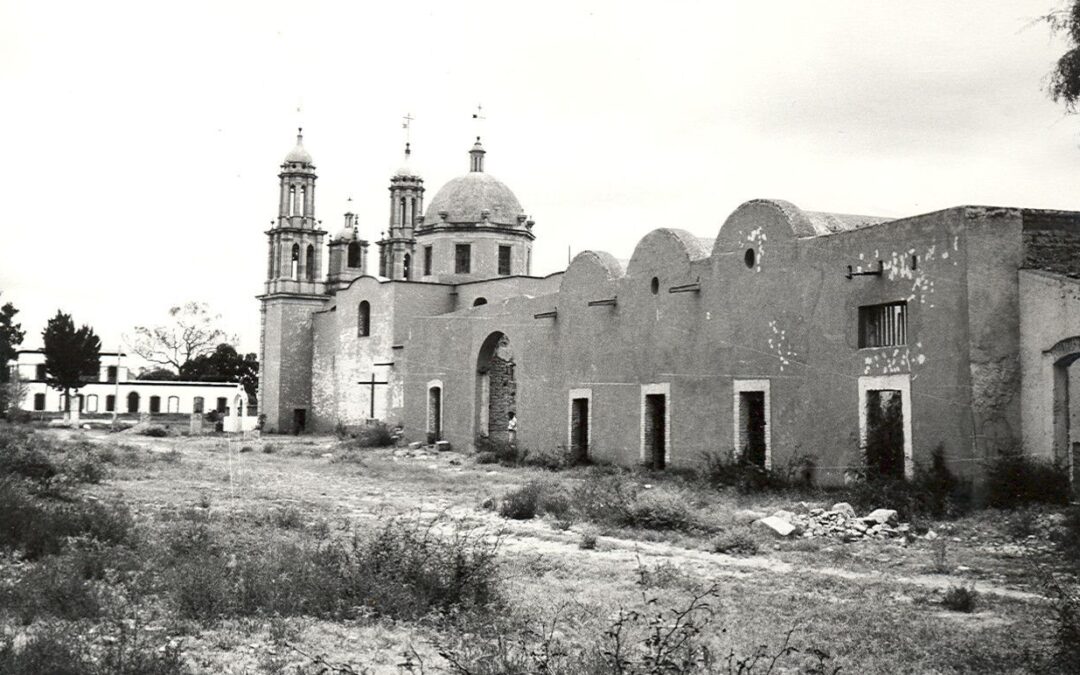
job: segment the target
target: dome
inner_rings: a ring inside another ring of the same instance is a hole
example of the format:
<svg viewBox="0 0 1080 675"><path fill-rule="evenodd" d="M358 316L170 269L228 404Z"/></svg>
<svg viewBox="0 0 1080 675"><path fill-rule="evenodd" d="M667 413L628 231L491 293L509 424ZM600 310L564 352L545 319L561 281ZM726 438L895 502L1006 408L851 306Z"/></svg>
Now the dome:
<svg viewBox="0 0 1080 675"><path fill-rule="evenodd" d="M346 227L337 233L337 235L333 238L337 241L351 241L355 239L355 230L351 227Z"/></svg>
<svg viewBox="0 0 1080 675"><path fill-rule="evenodd" d="M292 163L313 164L313 159L303 146L302 141L302 128L298 133L296 146L289 152L284 161L287 164Z"/></svg>
<svg viewBox="0 0 1080 675"><path fill-rule="evenodd" d="M448 212L447 221L453 223L464 223L475 224L483 221L481 211L489 211L488 221L494 224L509 226L517 226L519 216L525 215L519 201L509 187L490 175L479 171L475 171L451 180L440 189L429 203L425 213L424 226L436 225L443 220L438 214L442 211Z"/></svg>

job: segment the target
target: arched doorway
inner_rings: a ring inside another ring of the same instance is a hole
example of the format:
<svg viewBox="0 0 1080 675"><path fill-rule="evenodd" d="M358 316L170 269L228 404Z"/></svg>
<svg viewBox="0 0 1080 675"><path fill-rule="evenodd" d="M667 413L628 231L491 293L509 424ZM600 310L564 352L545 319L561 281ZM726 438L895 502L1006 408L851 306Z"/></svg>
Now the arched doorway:
<svg viewBox="0 0 1080 675"><path fill-rule="evenodd" d="M130 392L127 398L127 411L130 413L134 413L139 411L140 399L140 395L136 392Z"/></svg>
<svg viewBox="0 0 1080 675"><path fill-rule="evenodd" d="M439 379L429 383L428 388L427 415L427 440L429 444L442 440L443 419L442 421L443 409L442 382Z"/></svg>
<svg viewBox="0 0 1080 675"><path fill-rule="evenodd" d="M1080 359L1080 337L1073 337L1059 342L1045 353L1053 360L1053 450L1055 460L1066 465L1075 486L1077 477L1076 455L1080 447L1080 400L1072 396L1072 388L1080 383L1080 367L1072 368L1073 364Z"/></svg>
<svg viewBox="0 0 1080 675"><path fill-rule="evenodd" d="M508 442L508 433L509 412L516 412L516 389L514 357L509 338L503 333L496 331L489 335L482 344L477 360L476 406L476 434L500 442Z"/></svg>

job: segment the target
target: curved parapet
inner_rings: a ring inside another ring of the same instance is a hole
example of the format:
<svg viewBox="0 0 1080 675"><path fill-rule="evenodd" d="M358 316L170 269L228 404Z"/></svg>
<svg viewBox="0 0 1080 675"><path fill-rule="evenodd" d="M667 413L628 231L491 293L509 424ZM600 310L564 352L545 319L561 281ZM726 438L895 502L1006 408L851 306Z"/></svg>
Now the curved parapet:
<svg viewBox="0 0 1080 675"><path fill-rule="evenodd" d="M575 256L566 270L560 285L560 292L571 292L575 289L586 289L612 286L616 280L623 276L623 268L612 255L602 251L583 251Z"/></svg>
<svg viewBox="0 0 1080 675"><path fill-rule="evenodd" d="M628 264L626 276L631 277L650 277L657 278L661 286L686 282L691 276L691 264L708 258L711 253L707 243L683 230L668 228L660 228L649 233L638 243Z"/></svg>

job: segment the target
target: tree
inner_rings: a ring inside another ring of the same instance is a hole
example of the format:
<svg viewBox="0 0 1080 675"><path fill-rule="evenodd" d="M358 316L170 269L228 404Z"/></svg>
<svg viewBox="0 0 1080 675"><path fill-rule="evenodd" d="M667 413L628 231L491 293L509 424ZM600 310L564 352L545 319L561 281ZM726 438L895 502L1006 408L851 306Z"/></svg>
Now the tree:
<svg viewBox="0 0 1080 675"><path fill-rule="evenodd" d="M46 381L49 386L64 393L64 400L70 402L70 391L80 389L86 382L97 379L100 363L100 340L89 326L85 325L76 330L71 317L58 310L56 316L49 320L42 334L44 344Z"/></svg>
<svg viewBox="0 0 1080 675"><path fill-rule="evenodd" d="M1063 103L1068 112L1075 113L1080 102L1080 0L1070 0L1067 7L1053 12L1040 19L1047 23L1054 34L1064 35L1070 46L1069 50L1061 56L1050 75L1048 89L1051 99L1056 103Z"/></svg>
<svg viewBox="0 0 1080 675"><path fill-rule="evenodd" d="M8 362L17 356L17 347L21 344L25 334L20 324L14 322L14 316L20 311L9 302L0 307L0 384L9 381Z"/></svg>
<svg viewBox="0 0 1080 675"><path fill-rule="evenodd" d="M177 373L167 368L153 368L151 369L142 369L136 376L135 380L158 381L174 381L178 379Z"/></svg>
<svg viewBox="0 0 1080 675"><path fill-rule="evenodd" d="M24 400L30 392L30 387L21 377L18 372L15 372L8 382L0 385L0 400L3 406L2 411L6 416L9 421L16 421L22 404Z"/></svg>
<svg viewBox="0 0 1080 675"><path fill-rule="evenodd" d="M216 344L230 339L218 325L221 319L220 314L211 314L207 304L199 302L189 302L183 305L170 308L168 313L171 318L169 323L152 327L140 326L135 327L135 343L132 347L133 352L147 361L179 371L191 359L210 353Z"/></svg>
<svg viewBox="0 0 1080 675"><path fill-rule="evenodd" d="M219 382L238 382L242 384L250 398L254 398L257 392L259 365L256 354L249 353L242 357L233 346L227 343L220 343L211 354L202 355L190 360L180 369L179 376L181 380Z"/></svg>

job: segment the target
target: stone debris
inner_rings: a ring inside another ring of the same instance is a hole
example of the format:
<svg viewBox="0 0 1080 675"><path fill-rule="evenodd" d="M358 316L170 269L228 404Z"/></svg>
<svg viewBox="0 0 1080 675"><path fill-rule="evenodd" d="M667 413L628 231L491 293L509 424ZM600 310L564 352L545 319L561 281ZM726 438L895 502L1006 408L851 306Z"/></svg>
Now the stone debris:
<svg viewBox="0 0 1080 675"><path fill-rule="evenodd" d="M754 521L751 525L756 529L769 532L780 537L786 537L794 535L798 533L798 528L789 521L774 515Z"/></svg>
<svg viewBox="0 0 1080 675"><path fill-rule="evenodd" d="M449 441L441 440L434 443L435 450L439 452L446 452L451 451L452 447Z"/></svg>
<svg viewBox="0 0 1080 675"><path fill-rule="evenodd" d="M769 516L756 519L751 523L755 528L784 537L800 535L805 538L818 537L833 537L848 541L870 538L882 539L908 536L911 532L909 524L899 522L897 511L890 509L876 509L860 519L851 504L840 502L828 510L810 505L804 502L795 507L795 511L779 510ZM926 538L933 538L930 532ZM754 513L748 511L740 513Z"/></svg>

